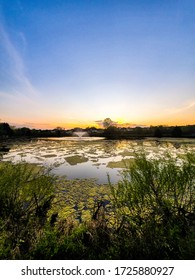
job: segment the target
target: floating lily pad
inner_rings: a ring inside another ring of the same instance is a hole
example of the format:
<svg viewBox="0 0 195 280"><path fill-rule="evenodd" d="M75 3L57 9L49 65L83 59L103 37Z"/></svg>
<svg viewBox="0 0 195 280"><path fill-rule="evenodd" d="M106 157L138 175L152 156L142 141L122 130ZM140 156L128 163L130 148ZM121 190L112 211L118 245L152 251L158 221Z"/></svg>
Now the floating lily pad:
<svg viewBox="0 0 195 280"><path fill-rule="evenodd" d="M40 157L35 156L34 158L40 161L44 161L44 159Z"/></svg>
<svg viewBox="0 0 195 280"><path fill-rule="evenodd" d="M46 155L42 155L42 157L47 158L56 157L58 155L54 154L44 154Z"/></svg>
<svg viewBox="0 0 195 280"><path fill-rule="evenodd" d="M104 206L109 204L110 198L110 189L108 184L101 185L97 184L95 179L79 179L69 180L63 179L58 178L56 188L56 196L53 203L52 207L51 212L57 212L60 217L66 218L71 216L77 219L84 221L90 220L94 212L97 208L98 201L104 203ZM111 210L107 206L105 210L105 215L109 215Z"/></svg>
<svg viewBox="0 0 195 280"><path fill-rule="evenodd" d="M100 163L97 163L93 164L93 166L100 166L102 164Z"/></svg>
<svg viewBox="0 0 195 280"><path fill-rule="evenodd" d="M132 158L128 159L124 159L120 161L112 161L107 164L107 167L110 168L125 168L127 167L134 162L134 159Z"/></svg>
<svg viewBox="0 0 195 280"><path fill-rule="evenodd" d="M88 158L82 156L76 155L74 156L67 157L65 158L67 162L71 165L77 165L79 163L83 163L88 161Z"/></svg>
<svg viewBox="0 0 195 280"><path fill-rule="evenodd" d="M133 156L134 153L131 151L125 150L121 152L118 154L124 157L129 156Z"/></svg>

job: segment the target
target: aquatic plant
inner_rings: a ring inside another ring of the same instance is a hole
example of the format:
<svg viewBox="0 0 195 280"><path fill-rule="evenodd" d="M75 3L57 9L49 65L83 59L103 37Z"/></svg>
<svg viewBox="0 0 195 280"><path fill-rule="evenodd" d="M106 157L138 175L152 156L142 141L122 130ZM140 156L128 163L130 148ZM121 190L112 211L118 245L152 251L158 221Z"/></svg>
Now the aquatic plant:
<svg viewBox="0 0 195 280"><path fill-rule="evenodd" d="M77 155L73 155L75 156L71 156L65 157L65 160L71 165L77 165L79 163L83 163L88 161L88 158L87 158L83 156Z"/></svg>

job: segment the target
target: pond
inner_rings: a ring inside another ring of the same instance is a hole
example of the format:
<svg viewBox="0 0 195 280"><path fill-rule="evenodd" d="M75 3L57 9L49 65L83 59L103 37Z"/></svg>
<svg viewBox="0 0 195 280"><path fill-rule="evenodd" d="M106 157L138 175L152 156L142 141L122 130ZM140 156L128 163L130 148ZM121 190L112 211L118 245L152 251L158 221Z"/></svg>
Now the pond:
<svg viewBox="0 0 195 280"><path fill-rule="evenodd" d="M64 138L48 138L34 139L30 141L16 142L12 144L9 152L2 154L2 161L11 161L15 163L19 161L24 161L30 163L34 163L42 166L51 167L51 172L57 175L66 177L68 179L95 179L99 185L108 183L108 174L112 183L117 183L121 177L121 172L125 167L132 163L135 153L136 152L144 151L148 158L164 157L167 152L174 156L185 154L188 151L195 152L195 139L169 139L165 138L157 139L153 138L141 140L108 140L96 137L68 137Z"/></svg>

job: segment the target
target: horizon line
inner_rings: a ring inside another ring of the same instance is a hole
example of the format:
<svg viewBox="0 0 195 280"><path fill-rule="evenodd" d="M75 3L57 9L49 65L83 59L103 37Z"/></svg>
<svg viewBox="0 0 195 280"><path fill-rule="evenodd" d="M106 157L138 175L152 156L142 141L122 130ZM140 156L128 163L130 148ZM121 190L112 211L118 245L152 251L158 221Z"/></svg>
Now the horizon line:
<svg viewBox="0 0 195 280"><path fill-rule="evenodd" d="M103 126L95 124L84 126L81 124L76 125L74 126L68 127L64 125L60 125L42 124L37 124L33 123L29 124L25 123L21 124L4 121L0 120L0 123L7 123L12 127L17 129L26 127L25 128L41 130L53 130L57 129L68 130L72 130L77 128L80 129L85 129L95 127L93 128L100 129L105 129ZM111 125L120 128L134 128L139 127L143 128L156 127L174 127L178 126L182 127L187 126L195 126L195 123L191 124L161 124L148 124L150 125L142 124L132 124L126 125L126 123L122 124L115 124Z"/></svg>

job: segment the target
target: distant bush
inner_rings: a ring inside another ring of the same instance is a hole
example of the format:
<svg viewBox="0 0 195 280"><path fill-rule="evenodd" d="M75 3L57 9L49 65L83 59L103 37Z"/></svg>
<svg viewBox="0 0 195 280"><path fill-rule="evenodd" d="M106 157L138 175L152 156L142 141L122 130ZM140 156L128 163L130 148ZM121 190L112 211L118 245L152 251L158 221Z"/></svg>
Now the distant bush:
<svg viewBox="0 0 195 280"><path fill-rule="evenodd" d="M121 133L120 129L114 126L110 126L106 128L104 132L104 136L108 139L113 139L111 140L116 139L120 139Z"/></svg>

